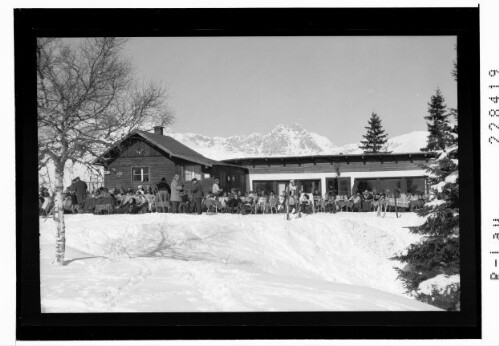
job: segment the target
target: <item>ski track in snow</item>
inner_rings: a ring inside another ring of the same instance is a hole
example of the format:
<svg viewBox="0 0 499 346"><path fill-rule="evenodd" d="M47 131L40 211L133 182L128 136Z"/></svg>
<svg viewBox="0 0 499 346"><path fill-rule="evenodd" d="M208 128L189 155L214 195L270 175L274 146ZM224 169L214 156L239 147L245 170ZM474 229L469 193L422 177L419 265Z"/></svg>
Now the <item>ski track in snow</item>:
<svg viewBox="0 0 499 346"><path fill-rule="evenodd" d="M67 249L66 256L67 266L51 266L55 245L55 222L41 223L40 235L41 257L41 284L42 306L44 312L123 311L262 311L317 310L419 310L432 309L427 305L413 301L402 295L403 289L393 268L397 263L387 259L419 238L403 227L420 223L422 219L409 212L399 219L387 214L386 219L376 218L374 213L308 214L301 218L285 221L283 215L183 215L161 214L96 216L90 215L69 215L66 219Z"/></svg>

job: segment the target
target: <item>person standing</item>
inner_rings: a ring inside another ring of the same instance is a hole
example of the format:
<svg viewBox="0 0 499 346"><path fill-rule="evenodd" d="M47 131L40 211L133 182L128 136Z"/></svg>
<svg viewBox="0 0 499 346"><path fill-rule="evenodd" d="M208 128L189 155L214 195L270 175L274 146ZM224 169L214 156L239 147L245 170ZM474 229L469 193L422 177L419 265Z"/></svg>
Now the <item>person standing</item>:
<svg viewBox="0 0 499 346"><path fill-rule="evenodd" d="M76 190L75 186L77 179L78 178L74 178L71 180L70 191L74 192Z"/></svg>
<svg viewBox="0 0 499 346"><path fill-rule="evenodd" d="M74 186L78 205L78 207L82 209L84 205L87 194L87 184L78 177L76 179L75 177L75 182Z"/></svg>
<svg viewBox="0 0 499 346"><path fill-rule="evenodd" d="M181 185L181 189L179 192L181 201L179 205L179 213L185 213L189 211L189 198L187 193L188 192L184 190L184 185Z"/></svg>
<svg viewBox="0 0 499 346"><path fill-rule="evenodd" d="M289 195L294 196L296 195L297 191L297 185L296 185L294 180L292 179L288 185Z"/></svg>
<svg viewBox="0 0 499 346"><path fill-rule="evenodd" d="M212 191L213 195L217 198L219 197L223 190L219 188L219 180L217 179L215 179L212 187Z"/></svg>
<svg viewBox="0 0 499 346"><path fill-rule="evenodd" d="M158 194L158 198L163 210L164 210L164 207L168 205L169 199L169 195L170 187L166 181L166 178L163 177L159 183L157 184Z"/></svg>
<svg viewBox="0 0 499 346"><path fill-rule="evenodd" d="M182 190L182 188L180 184L179 183L179 175L175 174L170 186L171 190L171 193L170 200L172 203L172 213L178 213L178 208L179 204L181 201L180 190Z"/></svg>
<svg viewBox="0 0 499 346"><path fill-rule="evenodd" d="M191 192L194 200L195 208L196 211L198 215L201 215L202 213L201 201L203 196L203 192L201 184L200 184L196 178L192 178L192 185Z"/></svg>
<svg viewBox="0 0 499 346"><path fill-rule="evenodd" d="M289 183L286 189L286 201L288 209L287 213L292 212L293 208L295 209L295 214L297 211L295 205L297 190L297 185L296 187L295 182L292 178Z"/></svg>

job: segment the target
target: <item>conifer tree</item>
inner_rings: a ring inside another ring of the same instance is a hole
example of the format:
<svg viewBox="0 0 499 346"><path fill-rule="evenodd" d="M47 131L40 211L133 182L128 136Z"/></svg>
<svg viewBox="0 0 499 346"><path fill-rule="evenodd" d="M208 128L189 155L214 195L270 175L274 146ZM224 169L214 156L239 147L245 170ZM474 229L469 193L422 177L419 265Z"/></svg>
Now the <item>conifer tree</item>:
<svg viewBox="0 0 499 346"><path fill-rule="evenodd" d="M364 150L365 153L376 153L380 152L384 145L386 144L388 135L382 127L381 120L377 114L373 112L368 122L368 126L366 127L367 131L366 135L363 135L364 139L359 146L360 149Z"/></svg>
<svg viewBox="0 0 499 346"><path fill-rule="evenodd" d="M409 246L405 253L400 253L392 258L406 264L403 269L396 268L399 277L403 282L407 293L413 296L420 301L431 304L446 310L455 311L460 310L460 260L459 237L459 183L458 166L457 123L452 129L443 117L439 127L434 126L435 132L447 140L439 142L436 137L429 136L426 149L436 152L436 158L428 163L421 166L429 173L428 184L430 188L430 194L428 202L418 212L419 216L427 217L422 225L410 228L411 232L422 236L420 241ZM445 109L441 108L443 104L443 98L437 89L437 94L431 98L430 107L435 114L441 115L447 113ZM457 108L450 112L457 118Z"/></svg>
<svg viewBox="0 0 499 346"><path fill-rule="evenodd" d="M449 114L446 107L444 98L439 89L437 88L435 95L432 96L430 101L428 104L428 115L424 117L427 121L427 126L429 134L426 147L421 149L423 151L429 151L442 150L453 141L450 133L451 129L448 118Z"/></svg>
<svg viewBox="0 0 499 346"><path fill-rule="evenodd" d="M450 135L449 145L457 145L458 131L458 110L455 108L450 108L449 111L449 115L453 117L455 122L455 124L451 126Z"/></svg>
<svg viewBox="0 0 499 346"><path fill-rule="evenodd" d="M449 111L450 116L454 117L455 124L452 128L451 132L452 136L452 139L451 144L456 144L457 146L458 125L458 112L457 108L451 108ZM451 72L451 74L456 82L458 81L458 66L457 61L458 57L456 56L456 60L453 61L453 68ZM457 55L457 47L455 47L456 49L456 53Z"/></svg>
<svg viewBox="0 0 499 346"><path fill-rule="evenodd" d="M457 60L458 62L457 49L457 45L455 45L456 54L456 58L453 62L453 67L451 71L451 74L455 81L457 82L458 80L458 65Z"/></svg>

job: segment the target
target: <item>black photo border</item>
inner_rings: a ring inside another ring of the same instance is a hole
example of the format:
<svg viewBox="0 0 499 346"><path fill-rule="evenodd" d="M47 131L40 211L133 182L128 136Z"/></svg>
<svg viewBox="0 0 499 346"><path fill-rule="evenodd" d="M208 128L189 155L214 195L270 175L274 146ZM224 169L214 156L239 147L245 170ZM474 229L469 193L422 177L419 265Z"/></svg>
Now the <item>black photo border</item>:
<svg viewBox="0 0 499 346"><path fill-rule="evenodd" d="M307 8L141 9L14 9L15 76L16 214L17 294L16 334L18 340L91 340L276 339L475 339L481 338L480 223L480 150L479 7L469 8ZM276 312L218 313L41 313L40 306L39 218L37 212L38 206L36 95L36 37L51 37L123 36L127 37L172 36L330 36L414 35L423 36L457 35L458 65L459 153L460 172L461 312Z"/></svg>

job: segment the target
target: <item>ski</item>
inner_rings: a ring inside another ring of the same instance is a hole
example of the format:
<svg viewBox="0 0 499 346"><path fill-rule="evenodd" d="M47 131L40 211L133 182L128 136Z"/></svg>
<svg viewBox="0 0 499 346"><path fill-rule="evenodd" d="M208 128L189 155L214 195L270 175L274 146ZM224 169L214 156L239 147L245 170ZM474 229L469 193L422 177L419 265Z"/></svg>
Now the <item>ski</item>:
<svg viewBox="0 0 499 346"><path fill-rule="evenodd" d="M289 192L286 192L286 220L290 220L289 211Z"/></svg>

